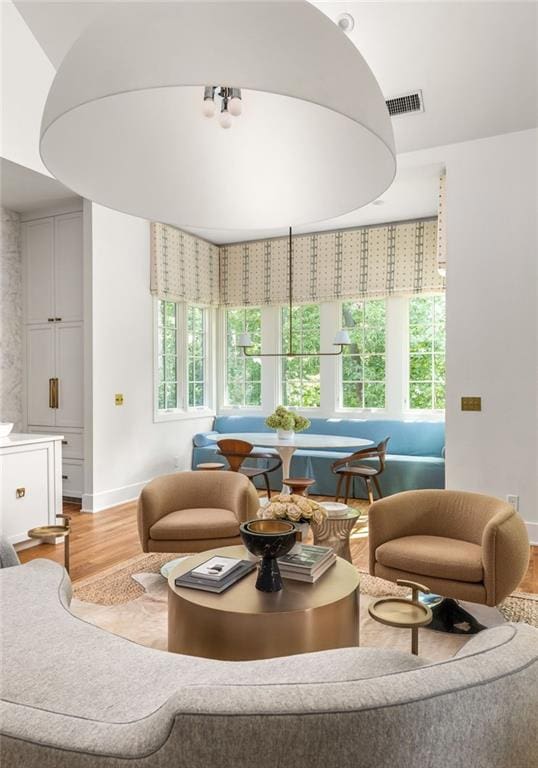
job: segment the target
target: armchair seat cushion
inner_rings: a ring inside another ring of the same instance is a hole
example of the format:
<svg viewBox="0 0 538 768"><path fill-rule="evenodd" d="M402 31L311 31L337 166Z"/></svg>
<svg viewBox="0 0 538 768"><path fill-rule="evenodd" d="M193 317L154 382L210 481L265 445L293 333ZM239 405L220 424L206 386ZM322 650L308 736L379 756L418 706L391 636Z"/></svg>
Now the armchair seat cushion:
<svg viewBox="0 0 538 768"><path fill-rule="evenodd" d="M150 529L150 538L154 540L196 540L208 538L208 530L212 539L236 537L239 535L239 525L237 517L232 511L218 508L188 508L169 513L152 525Z"/></svg>
<svg viewBox="0 0 538 768"><path fill-rule="evenodd" d="M375 551L375 559L385 567L422 575L463 582L479 583L483 581L482 549L479 545L464 541L440 536L422 535L414 535L394 539L381 544Z"/></svg>

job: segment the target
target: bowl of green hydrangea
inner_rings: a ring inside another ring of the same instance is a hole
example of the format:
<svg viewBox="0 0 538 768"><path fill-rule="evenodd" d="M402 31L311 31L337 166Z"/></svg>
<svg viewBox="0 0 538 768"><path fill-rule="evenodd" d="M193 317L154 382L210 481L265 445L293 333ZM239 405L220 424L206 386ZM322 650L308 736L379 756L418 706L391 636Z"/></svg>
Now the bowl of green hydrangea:
<svg viewBox="0 0 538 768"><path fill-rule="evenodd" d="M287 409L280 404L273 413L266 419L265 424L269 427L277 430L278 437L281 439L287 439L292 440L295 433L307 429L310 425L310 421L306 418L294 412Z"/></svg>

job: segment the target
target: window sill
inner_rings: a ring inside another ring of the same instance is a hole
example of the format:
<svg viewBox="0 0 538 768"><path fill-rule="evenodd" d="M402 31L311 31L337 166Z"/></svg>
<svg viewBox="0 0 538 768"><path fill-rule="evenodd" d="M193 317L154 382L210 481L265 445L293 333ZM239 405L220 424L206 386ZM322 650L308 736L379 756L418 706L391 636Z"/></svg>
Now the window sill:
<svg viewBox="0 0 538 768"><path fill-rule="evenodd" d="M210 409L205 409L201 410L186 410L164 411L155 412L153 420L156 423L172 421L178 421L193 420L206 418L214 418L216 414L214 410Z"/></svg>

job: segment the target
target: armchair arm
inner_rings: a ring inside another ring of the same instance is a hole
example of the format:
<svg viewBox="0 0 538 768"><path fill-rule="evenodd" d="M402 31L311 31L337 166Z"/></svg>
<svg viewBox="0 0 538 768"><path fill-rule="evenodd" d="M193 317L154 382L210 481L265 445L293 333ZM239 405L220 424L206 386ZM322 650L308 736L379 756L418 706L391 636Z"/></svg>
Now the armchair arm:
<svg viewBox="0 0 538 768"><path fill-rule="evenodd" d="M489 520L484 529L482 539L482 557L484 572L484 583L486 590L486 604L490 606L497 605L516 588L525 574L528 566L530 550L526 527L522 519L511 506L507 504Z"/></svg>
<svg viewBox="0 0 538 768"><path fill-rule="evenodd" d="M242 491L240 495L239 502L233 511L236 514L239 524L255 518L260 507L258 494L254 485L249 480L247 485Z"/></svg>
<svg viewBox="0 0 538 768"><path fill-rule="evenodd" d="M393 539L408 536L434 532L436 519L438 519L441 496L446 491L432 490L417 490L404 492L392 495L376 501L369 507L368 518L369 565L370 574L374 574L375 558L375 550L382 544Z"/></svg>

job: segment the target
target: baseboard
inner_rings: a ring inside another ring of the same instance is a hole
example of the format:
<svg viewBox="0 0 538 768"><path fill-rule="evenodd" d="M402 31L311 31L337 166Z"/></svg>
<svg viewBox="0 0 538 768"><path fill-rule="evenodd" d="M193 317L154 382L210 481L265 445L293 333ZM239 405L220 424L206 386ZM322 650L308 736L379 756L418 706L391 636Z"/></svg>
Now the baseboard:
<svg viewBox="0 0 538 768"><path fill-rule="evenodd" d="M147 481L137 483L93 494L83 494L81 512L94 513L116 506L133 501L137 499L142 489L149 482Z"/></svg>
<svg viewBox="0 0 538 768"><path fill-rule="evenodd" d="M530 543L534 545L538 545L538 523L530 522L526 522L526 525L530 542Z"/></svg>

